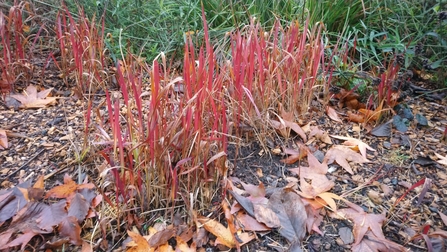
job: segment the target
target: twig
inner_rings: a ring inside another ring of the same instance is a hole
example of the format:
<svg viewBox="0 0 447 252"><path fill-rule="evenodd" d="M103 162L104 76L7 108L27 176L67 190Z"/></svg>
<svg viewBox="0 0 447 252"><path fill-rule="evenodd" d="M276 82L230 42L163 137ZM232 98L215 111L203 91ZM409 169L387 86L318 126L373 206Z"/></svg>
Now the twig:
<svg viewBox="0 0 447 252"><path fill-rule="evenodd" d="M32 157L16 170L14 171L10 174L6 176L6 179L8 179L22 169L26 166L39 155L44 151L46 150L44 149L42 149Z"/></svg>

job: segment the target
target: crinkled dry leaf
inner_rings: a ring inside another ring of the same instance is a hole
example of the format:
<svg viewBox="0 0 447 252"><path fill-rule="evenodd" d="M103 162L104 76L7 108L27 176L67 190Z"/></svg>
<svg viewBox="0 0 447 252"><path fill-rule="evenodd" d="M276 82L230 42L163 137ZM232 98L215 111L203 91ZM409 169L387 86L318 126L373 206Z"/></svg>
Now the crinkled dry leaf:
<svg viewBox="0 0 447 252"><path fill-rule="evenodd" d="M307 151L307 154L309 167L305 167L301 166L298 168L293 168L288 170L296 174L300 177L300 183L301 191L300 195L306 198L314 198L320 194L320 193L329 191L334 185L334 182L329 180L326 176L328 169L326 163L320 163L310 151Z"/></svg>
<svg viewBox="0 0 447 252"><path fill-rule="evenodd" d="M6 131L2 129L0 129L0 150L8 148L8 141L6 133Z"/></svg>
<svg viewBox="0 0 447 252"><path fill-rule="evenodd" d="M306 224L308 232L311 233L311 231L314 231L323 236L323 232L319 229L319 226L323 220L323 216L320 213L320 209L315 208L310 204L307 203L307 199L302 200L305 204L306 214L307 212Z"/></svg>
<svg viewBox="0 0 447 252"><path fill-rule="evenodd" d="M166 228L168 229L161 230L152 235L148 241L150 247L152 248L156 248L164 244L167 244L168 240L174 236L175 232L176 231L172 228Z"/></svg>
<svg viewBox="0 0 447 252"><path fill-rule="evenodd" d="M129 243L128 246L130 247L126 250L129 252L143 252L154 251L154 249L150 247L148 242L144 237L137 233L136 233L129 230L127 232L129 236L133 241L133 243Z"/></svg>
<svg viewBox="0 0 447 252"><path fill-rule="evenodd" d="M298 150L295 149L285 148L284 151L285 154L290 155L286 158L279 161L288 164L292 164L300 160L305 157L306 157L308 151L308 147L303 144L299 143L298 144Z"/></svg>
<svg viewBox="0 0 447 252"><path fill-rule="evenodd" d="M187 243L179 237L177 235L176 240L176 251L189 252L194 252L197 250L193 247L189 247Z"/></svg>
<svg viewBox="0 0 447 252"><path fill-rule="evenodd" d="M236 217L237 221L236 223L241 225L244 230L249 231L267 231L272 230L264 224L259 222L254 218L249 215L244 213L240 211L240 212L237 213Z"/></svg>
<svg viewBox="0 0 447 252"><path fill-rule="evenodd" d="M344 215L354 223L353 232L355 241L354 246L359 246L367 233L367 232L371 231L370 237L376 237L382 242L386 240L387 244L398 245L390 241L387 241L383 233L382 228L383 223L386 221L386 216L381 214L371 214L364 212L361 208L356 206L355 208L347 208L338 210L338 214L342 216Z"/></svg>
<svg viewBox="0 0 447 252"><path fill-rule="evenodd" d="M447 226L447 216L441 212L439 210L438 213L440 216L445 226Z"/></svg>
<svg viewBox="0 0 447 252"><path fill-rule="evenodd" d="M402 252L407 251L404 247L398 244L388 240L376 237L370 232L372 231L368 231L365 236L360 243L356 244L352 247L352 252L377 252L381 251L394 252Z"/></svg>
<svg viewBox="0 0 447 252"><path fill-rule="evenodd" d="M367 144L360 140L355 138L349 137L345 137L341 136L331 135L331 137L342 140L344 140L346 141L342 144L344 145L352 148L356 146L357 146L360 152L365 159L367 158L366 155L366 150L375 151L375 149L374 149Z"/></svg>
<svg viewBox="0 0 447 252"><path fill-rule="evenodd" d="M311 130L309 134L309 138L312 138L313 136L320 141L321 141L327 144L332 144L332 141L327 132L322 130L317 127L319 126L311 126L310 128Z"/></svg>
<svg viewBox="0 0 447 252"><path fill-rule="evenodd" d="M62 220L59 224L58 229L59 232L62 237L68 237L70 241L73 245L80 245L82 244L82 240L80 236L81 232L81 228L79 225L78 219L74 216L68 216Z"/></svg>
<svg viewBox="0 0 447 252"><path fill-rule="evenodd" d="M47 106L48 105L53 105L57 102L56 101L57 98L53 97L47 97L50 93L52 89L48 89L38 92L37 91L36 87L32 85L31 85L27 87L26 91L25 91L21 94L9 95L13 98L21 102L21 108L42 108Z"/></svg>
<svg viewBox="0 0 447 252"><path fill-rule="evenodd" d="M256 220L270 228L277 228L281 227L281 224L279 219L277 215L269 208L260 204L254 204L254 211Z"/></svg>
<svg viewBox="0 0 447 252"><path fill-rule="evenodd" d="M67 173L64 177L64 184L55 187L48 191L45 198L51 198L49 197L60 198L67 198L75 194L78 190L85 189L92 189L96 187L91 183L83 184L79 184L79 185L75 183Z"/></svg>
<svg viewBox="0 0 447 252"><path fill-rule="evenodd" d="M350 111L347 111L348 119L349 121L358 123L362 123L366 120L365 119L363 115L354 113Z"/></svg>
<svg viewBox="0 0 447 252"><path fill-rule="evenodd" d="M57 198L66 198L75 193L78 187L78 185L72 180L68 181L63 181L66 182L62 185L57 186L53 188L47 193L46 198L54 197Z"/></svg>
<svg viewBox="0 0 447 252"><path fill-rule="evenodd" d="M290 121L284 120L278 116L279 120L279 121L274 120L270 120L270 122L273 128L277 130L284 138L289 138L290 136L290 130L292 130L302 138L305 143L307 139L307 138L304 132L298 124Z"/></svg>
<svg viewBox="0 0 447 252"><path fill-rule="evenodd" d="M86 200L80 193L76 193L72 199L71 198L70 205L68 211L68 216L74 216L80 222L84 221L84 220L88 213L90 206L90 205Z"/></svg>
<svg viewBox="0 0 447 252"><path fill-rule="evenodd" d="M325 156L324 161L328 164L330 164L334 162L334 161L342 167L348 172L349 172L352 176L353 172L350 165L349 166L349 162L364 163L370 162L370 161L358 153L354 151L348 147L339 145L336 145L329 149Z"/></svg>
<svg viewBox="0 0 447 252"><path fill-rule="evenodd" d="M275 212L279 219L281 224L281 228L277 231L290 242L301 242L305 236L306 232L306 222L307 216L305 208L300 196L291 190L284 189L274 192L269 199L268 207L272 209L274 213Z"/></svg>
<svg viewBox="0 0 447 252"><path fill-rule="evenodd" d="M447 166L447 154L445 157L437 153L434 154L440 159L435 161L438 162L440 164Z"/></svg>
<svg viewBox="0 0 447 252"><path fill-rule="evenodd" d="M332 107L328 106L326 106L326 112L330 119L332 119L334 121L338 122L342 122L342 121L339 117L336 111Z"/></svg>
<svg viewBox="0 0 447 252"><path fill-rule="evenodd" d="M222 244L229 248L233 248L236 247L236 242L237 242L234 237L230 230L217 221L203 216L199 216L197 219L203 226L206 230L214 235L218 238L220 239L221 244Z"/></svg>

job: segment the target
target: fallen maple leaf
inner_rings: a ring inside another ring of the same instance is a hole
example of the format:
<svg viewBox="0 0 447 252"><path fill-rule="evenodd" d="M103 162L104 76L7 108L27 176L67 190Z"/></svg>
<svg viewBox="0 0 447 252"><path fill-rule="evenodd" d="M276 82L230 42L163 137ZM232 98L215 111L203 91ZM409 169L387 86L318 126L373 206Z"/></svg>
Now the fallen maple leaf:
<svg viewBox="0 0 447 252"><path fill-rule="evenodd" d="M42 108L47 106L48 105L53 105L57 102L56 101L57 98L53 97L47 97L53 89L47 89L39 92L38 93L36 88L33 84L27 87L27 89L22 93L24 94L15 94L9 95L13 98L21 102L21 108Z"/></svg>
<svg viewBox="0 0 447 252"><path fill-rule="evenodd" d="M386 216L382 214L371 214L367 213L358 205L345 201L349 208L341 209L331 216L338 219L341 216L350 220L353 222L353 232L355 241L353 245L352 251L360 252L367 251L375 252L384 251L406 251L404 247L396 243L386 239L383 233L382 228L383 223L386 221Z"/></svg>
<svg viewBox="0 0 447 252"><path fill-rule="evenodd" d="M350 147L352 149L356 147L357 147L360 152L365 159L367 158L366 155L366 150L375 151L375 149L374 149L367 144L358 139L350 137L345 137L341 136L331 135L331 137L342 140L345 140L345 142L343 142L343 145Z"/></svg>
<svg viewBox="0 0 447 252"><path fill-rule="evenodd" d="M332 144L332 142L327 132L320 129L316 126L311 126L310 128L310 132L308 137L311 138L314 136L315 136L315 138L327 144Z"/></svg>
<svg viewBox="0 0 447 252"><path fill-rule="evenodd" d="M127 251L136 252L143 252L154 251L153 247L152 249L151 249L148 242L144 237L139 234L128 230L127 232L129 236L133 241L133 243L130 243L129 242Z"/></svg>
<svg viewBox="0 0 447 252"><path fill-rule="evenodd" d="M352 248L352 252L378 252L382 251L393 252L402 252L407 251L404 247L398 244L388 240L379 238L371 234L371 231L368 231L365 236L360 243L353 246Z"/></svg>
<svg viewBox="0 0 447 252"><path fill-rule="evenodd" d="M236 245L236 241L230 231L230 230L223 226L222 224L215 220L205 217L198 217L198 220L203 226L206 230L214 235L221 240L222 244L230 248L234 248Z"/></svg>
<svg viewBox="0 0 447 252"><path fill-rule="evenodd" d="M95 187L94 185L90 183L86 184L79 184L79 185L75 183L67 173L64 177L64 184L55 187L48 191L45 198L55 197L56 198L67 198L73 195L80 189L87 188L87 189L91 189Z"/></svg>
<svg viewBox="0 0 447 252"><path fill-rule="evenodd" d="M284 153L288 155L291 155L286 158L279 161L288 164L292 164L300 160L305 157L306 157L308 151L308 147L303 144L299 143L298 144L298 150L287 148L284 149Z"/></svg>
<svg viewBox="0 0 447 252"><path fill-rule="evenodd" d="M329 149L325 156L324 160L327 164L331 164L335 161L336 162L348 172L352 175L353 173L351 167L348 162L366 163L370 161L358 153L354 151L348 147L339 145L336 145Z"/></svg>
<svg viewBox="0 0 447 252"><path fill-rule="evenodd" d="M2 129L0 129L0 150L2 150L8 148L8 141L6 133L6 131Z"/></svg>
<svg viewBox="0 0 447 252"><path fill-rule="evenodd" d="M447 166L447 154L445 157L437 153L434 154L440 159L435 161L438 162L440 164Z"/></svg>
<svg viewBox="0 0 447 252"><path fill-rule="evenodd" d="M301 191L300 195L306 198L315 198L321 193L329 191L334 185L334 182L329 180L326 175L328 168L326 163L320 163L310 151L307 151L307 155L309 167L301 166L297 168L288 169L293 173L297 174L300 178L300 185Z"/></svg>

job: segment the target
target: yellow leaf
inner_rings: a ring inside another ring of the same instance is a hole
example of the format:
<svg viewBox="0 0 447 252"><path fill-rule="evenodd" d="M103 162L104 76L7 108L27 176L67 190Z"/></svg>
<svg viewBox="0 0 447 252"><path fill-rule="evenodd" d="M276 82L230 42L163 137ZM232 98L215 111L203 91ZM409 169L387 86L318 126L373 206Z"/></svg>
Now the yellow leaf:
<svg viewBox="0 0 447 252"><path fill-rule="evenodd" d="M236 240L235 240L233 235L228 228L224 227L222 224L215 220L205 217L201 216L203 217L198 217L198 220L203 226L206 230L214 235L219 239L220 243L228 247L228 248L232 248L236 247Z"/></svg>

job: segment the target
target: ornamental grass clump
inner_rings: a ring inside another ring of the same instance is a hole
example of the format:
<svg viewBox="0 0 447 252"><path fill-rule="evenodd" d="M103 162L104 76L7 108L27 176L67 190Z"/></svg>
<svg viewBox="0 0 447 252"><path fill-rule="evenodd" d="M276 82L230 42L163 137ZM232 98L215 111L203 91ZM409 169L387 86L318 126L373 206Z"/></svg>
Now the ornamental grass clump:
<svg viewBox="0 0 447 252"><path fill-rule="evenodd" d="M32 59L34 46L38 40L43 27L43 24L40 28L37 33L33 34L30 31L30 27L33 23L33 10L31 4L25 1L22 2L14 1L13 5L9 8L9 12L3 14L3 8L0 14L0 47L3 56L0 59L0 93L7 93L14 90L14 85L20 81L29 82L33 76L34 68L30 61Z"/></svg>

